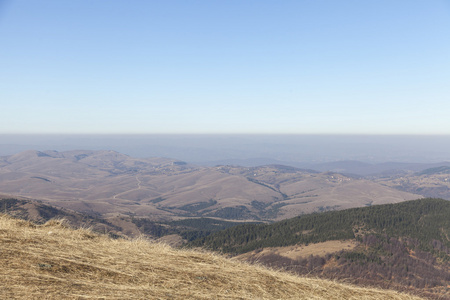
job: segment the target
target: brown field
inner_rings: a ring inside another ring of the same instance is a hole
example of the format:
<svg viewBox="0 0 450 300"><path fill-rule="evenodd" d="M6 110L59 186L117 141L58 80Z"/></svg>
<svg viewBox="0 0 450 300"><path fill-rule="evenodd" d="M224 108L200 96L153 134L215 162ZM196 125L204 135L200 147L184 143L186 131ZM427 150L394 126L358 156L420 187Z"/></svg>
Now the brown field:
<svg viewBox="0 0 450 300"><path fill-rule="evenodd" d="M38 226L26 221L13 219L4 215L0 215L0 269L0 298L5 299L421 299L414 296L391 291L357 287L331 281L299 277L292 275L238 262L207 252L177 250L162 244L149 242L143 239L127 240L121 239L113 240L103 236L94 234L88 229L70 230L59 221L50 221L43 225Z"/></svg>
<svg viewBox="0 0 450 300"><path fill-rule="evenodd" d="M305 245L299 245L283 247L277 247L265 248L260 251L254 251L242 254L236 257L242 260L247 260L252 259L252 261L256 260L260 257L269 255L274 254L286 257L290 259L294 260L298 259L302 257L307 257L311 255L325 256L327 254L337 252L343 250L350 250L354 249L357 245L356 241L350 240L346 241L328 241L320 243Z"/></svg>

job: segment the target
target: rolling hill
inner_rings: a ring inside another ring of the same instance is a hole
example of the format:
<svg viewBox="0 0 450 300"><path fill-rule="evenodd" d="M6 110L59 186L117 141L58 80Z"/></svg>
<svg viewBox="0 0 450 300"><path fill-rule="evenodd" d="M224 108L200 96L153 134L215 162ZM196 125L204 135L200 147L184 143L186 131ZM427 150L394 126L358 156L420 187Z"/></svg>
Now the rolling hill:
<svg viewBox="0 0 450 300"><path fill-rule="evenodd" d="M193 217L204 217L239 220L279 220L317 211L335 210L416 199L421 196L367 180L350 177L335 173L322 173L279 165L264 166L251 168L234 166L203 167L191 165L181 161L163 158L138 159L112 151L35 151L31 150L0 158L0 193L16 197L25 197L44 201L54 206L103 217L133 216L150 218L157 221Z"/></svg>
<svg viewBox="0 0 450 300"><path fill-rule="evenodd" d="M0 214L0 267L2 271L0 275L0 299L69 299L92 298L125 299L370 299L419 299L421 298L392 291L357 287L326 280L304 278L235 261L210 253L187 250L177 250L163 244L153 243L140 239L131 240L115 239L93 233L86 229L73 230L65 227L63 222L53 220L41 225L36 225L30 222L16 219Z"/></svg>
<svg viewBox="0 0 450 300"><path fill-rule="evenodd" d="M375 181L380 184L400 190L423 195L427 197L435 197L450 200L450 167L442 164L441 166L435 167L412 173L403 175L380 178Z"/></svg>

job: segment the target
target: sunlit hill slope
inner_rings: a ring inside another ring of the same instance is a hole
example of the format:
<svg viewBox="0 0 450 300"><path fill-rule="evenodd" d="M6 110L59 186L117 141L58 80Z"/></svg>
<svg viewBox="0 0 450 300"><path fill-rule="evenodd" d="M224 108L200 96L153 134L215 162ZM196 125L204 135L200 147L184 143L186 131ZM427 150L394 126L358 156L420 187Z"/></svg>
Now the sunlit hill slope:
<svg viewBox="0 0 450 300"><path fill-rule="evenodd" d="M50 221L43 225L38 226L26 221L14 219L0 214L0 298L5 299L62 299L98 298L103 297L110 299L348 299L418 299L420 298L385 290L368 289L344 285L330 281L302 278L234 261L210 253L174 249L164 245L152 243L141 239L133 240L118 239L114 240L105 236L97 235L86 229L73 230L65 227L60 221Z"/></svg>

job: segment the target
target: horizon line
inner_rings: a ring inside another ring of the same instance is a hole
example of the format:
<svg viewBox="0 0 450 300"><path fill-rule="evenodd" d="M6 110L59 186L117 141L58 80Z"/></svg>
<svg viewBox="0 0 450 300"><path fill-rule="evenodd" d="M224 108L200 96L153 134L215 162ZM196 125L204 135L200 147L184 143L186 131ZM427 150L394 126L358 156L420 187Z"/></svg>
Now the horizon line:
<svg viewBox="0 0 450 300"><path fill-rule="evenodd" d="M25 132L17 133L4 133L0 132L0 135L7 136L45 136L43 135L50 136L450 136L450 133L23 133Z"/></svg>

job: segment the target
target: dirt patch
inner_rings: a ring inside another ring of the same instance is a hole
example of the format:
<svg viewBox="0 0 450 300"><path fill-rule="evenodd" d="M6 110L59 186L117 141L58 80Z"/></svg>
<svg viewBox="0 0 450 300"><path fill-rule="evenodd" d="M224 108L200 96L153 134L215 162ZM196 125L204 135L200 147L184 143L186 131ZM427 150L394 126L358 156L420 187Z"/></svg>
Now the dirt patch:
<svg viewBox="0 0 450 300"><path fill-rule="evenodd" d="M168 245L173 247L177 247L181 246L184 242L181 236L176 234L171 234L173 235L167 235L158 239L157 241Z"/></svg>

